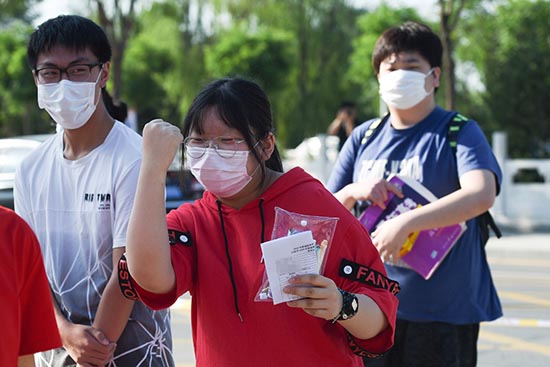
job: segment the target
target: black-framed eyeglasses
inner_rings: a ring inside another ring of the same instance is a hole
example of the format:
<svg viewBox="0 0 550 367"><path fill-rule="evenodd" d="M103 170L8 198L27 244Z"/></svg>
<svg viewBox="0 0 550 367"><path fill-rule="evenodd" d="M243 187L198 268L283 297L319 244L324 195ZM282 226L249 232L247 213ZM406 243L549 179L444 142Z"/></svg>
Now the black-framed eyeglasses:
<svg viewBox="0 0 550 367"><path fill-rule="evenodd" d="M207 148L212 146L220 157L228 159L233 157L237 151L242 151L241 144L245 143L245 139L238 138L220 137L209 139L191 137L187 137L184 141L184 146L187 154L193 158L201 158L206 152Z"/></svg>
<svg viewBox="0 0 550 367"><path fill-rule="evenodd" d="M100 62L95 63L90 63L74 64L65 68L61 68L53 66L49 66L34 70L40 84L44 84L57 83L61 81L64 72L67 76L68 80L78 82L84 82L89 80L93 68L97 66L101 69L104 63Z"/></svg>

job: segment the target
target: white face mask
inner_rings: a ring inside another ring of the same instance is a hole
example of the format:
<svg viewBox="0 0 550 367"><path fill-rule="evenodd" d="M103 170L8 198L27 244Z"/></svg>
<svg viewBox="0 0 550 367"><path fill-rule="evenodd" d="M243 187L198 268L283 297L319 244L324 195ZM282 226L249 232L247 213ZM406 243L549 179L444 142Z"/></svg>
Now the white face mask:
<svg viewBox="0 0 550 367"><path fill-rule="evenodd" d="M55 122L64 129L77 129L83 126L89 119L94 112L98 102L95 101L96 89L96 85L102 72L100 72L96 82L75 82L64 79L57 83L43 84L38 84L37 89L38 107L46 110Z"/></svg>
<svg viewBox="0 0 550 367"><path fill-rule="evenodd" d="M426 97L430 95L433 91L429 92L425 91L425 80L435 69L431 69L427 74L420 72L408 70L398 69L383 75L379 80L379 92L381 97L386 104L392 107L403 110L408 109L418 104Z"/></svg>
<svg viewBox="0 0 550 367"><path fill-rule="evenodd" d="M214 148L205 148L188 147L186 150L186 160L189 168L196 179L209 191L219 197L231 197L239 192L252 180L252 176L247 173L247 164L249 151L236 151L234 155L230 158L221 158ZM204 150L204 154L199 158L193 158L192 155L200 155ZM195 151L195 154L188 154L189 151Z"/></svg>

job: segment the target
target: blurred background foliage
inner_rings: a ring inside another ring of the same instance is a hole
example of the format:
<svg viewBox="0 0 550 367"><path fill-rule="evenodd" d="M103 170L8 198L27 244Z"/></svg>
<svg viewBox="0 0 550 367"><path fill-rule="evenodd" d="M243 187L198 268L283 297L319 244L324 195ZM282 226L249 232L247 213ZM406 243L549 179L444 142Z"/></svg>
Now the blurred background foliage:
<svg viewBox="0 0 550 367"><path fill-rule="evenodd" d="M357 102L359 119L363 121L381 114L376 77L371 65L372 48L382 30L407 20L423 21L446 38L453 69L452 75L445 78L437 96L439 105L456 108L463 114L477 120L488 136L495 130L507 131L511 158L550 158L550 75L548 71L550 56L550 0L433 0L435 17L424 20L414 8L394 7L389 0L370 10L351 0L125 0L116 1L90 0L83 3L79 14L93 18L106 29L117 54L113 59L113 77L107 87L116 101L122 101L137 111L140 129L148 120L159 117L177 124L181 123L193 98L202 87L214 78L229 76L241 76L254 79L266 90L272 102L279 144L287 148L294 147L307 137L325 132L340 103L345 100ZM33 29L36 5L42 0L0 0L0 137L54 131L49 117L37 108L34 82L26 61L26 42ZM451 83L453 95L447 90Z"/></svg>

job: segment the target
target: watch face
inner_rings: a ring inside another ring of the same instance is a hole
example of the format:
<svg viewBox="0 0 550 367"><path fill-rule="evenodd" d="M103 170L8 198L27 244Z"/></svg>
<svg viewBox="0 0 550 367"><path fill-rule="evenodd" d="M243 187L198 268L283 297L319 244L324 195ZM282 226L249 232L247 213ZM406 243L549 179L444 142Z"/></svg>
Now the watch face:
<svg viewBox="0 0 550 367"><path fill-rule="evenodd" d="M354 313L356 313L358 309L358 301L357 297L354 297L351 304L352 309Z"/></svg>
<svg viewBox="0 0 550 367"><path fill-rule="evenodd" d="M348 293L344 299L344 304L342 310L342 319L346 320L352 317L357 313L358 309L358 300L356 296Z"/></svg>
<svg viewBox="0 0 550 367"><path fill-rule="evenodd" d="M346 320L351 318L357 313L359 305L357 296L351 293L338 289L342 295L343 301L342 308L339 315L334 319L332 321L333 323L338 320Z"/></svg>

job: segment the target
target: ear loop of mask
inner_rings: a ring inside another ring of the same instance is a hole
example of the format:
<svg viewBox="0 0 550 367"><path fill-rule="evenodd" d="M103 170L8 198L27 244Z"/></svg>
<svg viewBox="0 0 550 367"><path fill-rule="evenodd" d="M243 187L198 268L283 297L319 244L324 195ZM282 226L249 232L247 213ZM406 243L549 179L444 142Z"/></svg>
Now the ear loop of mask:
<svg viewBox="0 0 550 367"><path fill-rule="evenodd" d="M253 172L248 176L253 177L256 173L261 164L261 158ZM253 145L252 149L255 149L257 145L262 141L260 140L259 140ZM263 153L263 148L260 155L260 157Z"/></svg>
<svg viewBox="0 0 550 367"><path fill-rule="evenodd" d="M95 86L94 88L94 104L96 108L98 104L101 94L102 87L99 87L99 96L96 97ZM102 65L99 71L98 76L94 84L97 86L100 79L103 69L103 65ZM95 101L97 98L97 102Z"/></svg>

